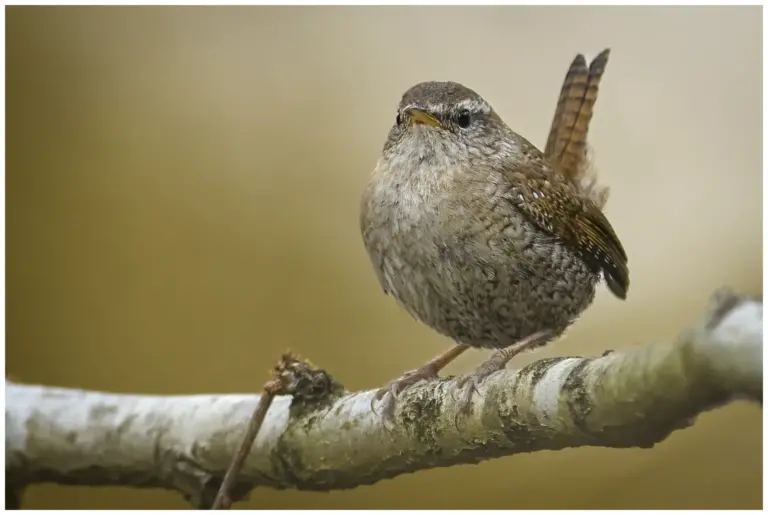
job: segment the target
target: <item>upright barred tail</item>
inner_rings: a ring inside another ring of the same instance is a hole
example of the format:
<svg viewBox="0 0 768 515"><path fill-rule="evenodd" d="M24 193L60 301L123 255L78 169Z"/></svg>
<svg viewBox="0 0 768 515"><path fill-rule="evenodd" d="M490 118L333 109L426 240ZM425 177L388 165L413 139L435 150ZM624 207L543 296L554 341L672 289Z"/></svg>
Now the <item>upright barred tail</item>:
<svg viewBox="0 0 768 515"><path fill-rule="evenodd" d="M565 77L545 149L545 155L553 166L559 170L569 180L576 181L580 179L586 168L587 137L600 82L608 61L610 49L605 49L587 66L585 58L581 53L575 57Z"/></svg>

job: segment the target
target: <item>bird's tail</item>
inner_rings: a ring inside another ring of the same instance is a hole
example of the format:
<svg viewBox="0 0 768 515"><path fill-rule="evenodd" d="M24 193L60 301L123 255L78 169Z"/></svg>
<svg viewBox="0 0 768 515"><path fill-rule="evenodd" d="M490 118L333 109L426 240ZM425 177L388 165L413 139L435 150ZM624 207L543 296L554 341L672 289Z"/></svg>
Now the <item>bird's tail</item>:
<svg viewBox="0 0 768 515"><path fill-rule="evenodd" d="M605 49L593 59L588 67L585 57L581 54L577 55L572 62L564 79L545 149L545 155L554 166L569 179L580 184L593 199L598 206L602 208L607 200L607 190L599 191L595 184L595 179L586 177L589 166L587 136L600 83L608 61L610 49Z"/></svg>

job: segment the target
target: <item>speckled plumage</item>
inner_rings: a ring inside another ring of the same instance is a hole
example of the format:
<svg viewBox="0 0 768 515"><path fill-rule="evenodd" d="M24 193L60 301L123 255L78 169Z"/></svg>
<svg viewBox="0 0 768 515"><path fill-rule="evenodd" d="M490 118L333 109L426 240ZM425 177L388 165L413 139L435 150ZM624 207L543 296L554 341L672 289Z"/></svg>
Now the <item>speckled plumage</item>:
<svg viewBox="0 0 768 515"><path fill-rule="evenodd" d="M462 345L483 348L506 348L540 331L550 333L538 345L559 335L593 302L596 285L603 273L612 292L624 299L628 282L626 254L604 215L574 181L554 170L543 154L524 138L511 130L485 100L469 88L453 82L429 82L416 85L403 95L396 122L389 134L381 156L362 197L360 222L363 239L382 287L416 318ZM470 124L462 128L460 116L469 113ZM423 112L431 116L432 123L424 123Z"/></svg>

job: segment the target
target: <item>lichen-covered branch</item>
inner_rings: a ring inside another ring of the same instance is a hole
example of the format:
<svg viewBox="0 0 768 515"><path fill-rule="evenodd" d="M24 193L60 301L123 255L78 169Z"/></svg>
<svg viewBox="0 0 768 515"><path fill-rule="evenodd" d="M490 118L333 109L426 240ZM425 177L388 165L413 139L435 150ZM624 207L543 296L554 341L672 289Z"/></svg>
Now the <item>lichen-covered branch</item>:
<svg viewBox="0 0 768 515"><path fill-rule="evenodd" d="M696 415L737 397L762 402L762 300L720 292L715 295L701 324L681 334L676 342L614 352L598 358L565 357L540 360L519 370L506 370L490 376L480 387L469 416L458 417L454 379L422 383L402 395L392 424L386 425L371 409L372 391L349 393L325 375L322 383L310 383L316 398L280 396L274 400L233 491L233 498L242 498L254 486L324 490L349 488L410 472L526 452L590 445L610 447L648 447L664 439L671 431L688 426ZM28 484L41 482L169 488L178 490L199 506L217 490L258 401L258 395L212 395L166 396L125 395L6 383L6 482L18 491Z"/></svg>

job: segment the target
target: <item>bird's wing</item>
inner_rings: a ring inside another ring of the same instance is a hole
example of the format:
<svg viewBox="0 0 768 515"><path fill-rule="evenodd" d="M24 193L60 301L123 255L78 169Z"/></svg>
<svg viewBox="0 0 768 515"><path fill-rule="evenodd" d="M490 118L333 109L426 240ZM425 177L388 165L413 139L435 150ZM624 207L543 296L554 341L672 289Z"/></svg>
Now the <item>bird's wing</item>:
<svg viewBox="0 0 768 515"><path fill-rule="evenodd" d="M624 299L629 285L629 277L626 252L608 220L597 206L580 192L575 184L553 171L542 154L526 141L520 139L521 160L503 171L509 182L508 199L518 210L526 215L542 229L578 251L586 262L596 270L602 270L609 288L617 297Z"/></svg>
<svg viewBox="0 0 768 515"><path fill-rule="evenodd" d="M588 68L584 56L580 54L575 57L564 79L544 153L550 162L569 179L576 180L584 172L587 147L587 136L595 102L597 98L599 85L608 61L610 50L606 49L593 59Z"/></svg>

